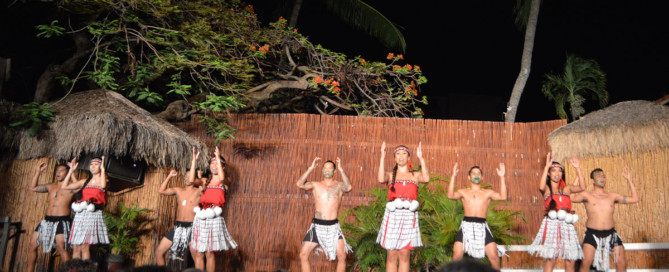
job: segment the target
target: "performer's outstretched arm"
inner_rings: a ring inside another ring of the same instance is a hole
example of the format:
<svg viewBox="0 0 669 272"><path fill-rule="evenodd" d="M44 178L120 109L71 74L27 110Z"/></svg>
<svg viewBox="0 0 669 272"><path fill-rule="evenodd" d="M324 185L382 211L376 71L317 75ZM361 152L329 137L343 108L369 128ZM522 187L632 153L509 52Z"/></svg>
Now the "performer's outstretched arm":
<svg viewBox="0 0 669 272"><path fill-rule="evenodd" d="M456 162L453 168L453 172L451 178L449 182L449 188L448 186L447 196L448 198L453 200L457 200L462 198L462 194L458 191L454 192L454 184L455 178L458 172L459 172L458 163Z"/></svg>
<svg viewBox="0 0 669 272"><path fill-rule="evenodd" d="M384 166L384 161L386 153L385 152L386 145L385 140L382 144L381 149L381 155L379 168L378 172L377 181L380 183L384 183L388 182L390 178L385 171Z"/></svg>
<svg viewBox="0 0 669 272"><path fill-rule="evenodd" d="M105 165L105 156L101 156L101 159L102 161L100 165L100 171L101 181L100 186L104 189L106 189L107 185L107 181Z"/></svg>
<svg viewBox="0 0 669 272"><path fill-rule="evenodd" d="M419 182L426 183L430 181L430 176L427 168L426 167L425 161L423 157L422 148L422 144L420 141L417 150L416 155L420 162L421 166L421 174L417 177L418 181Z"/></svg>
<svg viewBox="0 0 669 272"><path fill-rule="evenodd" d="M312 172L316 165L316 162L321 159L317 156L313 161L311 165L305 173L298 179L297 183L297 187L301 189L308 190L309 190L313 189L313 185L311 182L307 182L306 180L309 174Z"/></svg>
<svg viewBox="0 0 669 272"><path fill-rule="evenodd" d="M47 165L46 163L41 163L31 182L30 186L28 189L33 192L42 193L47 193L48 191L48 185L43 185L37 186L39 177L44 170L46 169Z"/></svg>
<svg viewBox="0 0 669 272"><path fill-rule="evenodd" d="M86 180L86 179L77 180L75 179L73 174L74 170L78 167L78 163L75 157L69 162L67 163L70 168L67 175L66 176L61 187L61 188L71 190L76 190L81 188Z"/></svg>
<svg viewBox="0 0 669 272"><path fill-rule="evenodd" d="M169 180L177 175L177 171L172 169L166 178L161 184L160 188L159 189L159 194L170 196L176 194L176 190L173 188L168 188L167 186L169 182Z"/></svg>
<svg viewBox="0 0 669 272"><path fill-rule="evenodd" d="M630 177L630 172L629 167L626 166L623 171L622 175L627 181L630 188L631 194L631 196L626 196L618 195L615 200L619 203L626 204L631 204L636 203L640 201L639 197Z"/></svg>
<svg viewBox="0 0 669 272"><path fill-rule="evenodd" d="M218 146L217 145L215 149L216 165L218 170L216 175L218 176L220 181L222 185L225 177L225 175L224 170L222 165L220 155L220 151Z"/></svg>
<svg viewBox="0 0 669 272"><path fill-rule="evenodd" d="M495 201L503 201L507 200L507 190L505 182L505 176L504 178L505 172L505 167L504 163L500 163L499 166L496 170L500 178L500 183L501 187L500 192L496 192L492 194L491 199Z"/></svg>
<svg viewBox="0 0 669 272"><path fill-rule="evenodd" d="M187 183L193 183L195 182L196 174L196 162L199 156L200 152L195 150L197 149L194 147L192 147L192 158L191 162L190 169L187 175Z"/></svg>
<svg viewBox="0 0 669 272"><path fill-rule="evenodd" d="M552 164L552 161L551 154L549 151L546 156L546 164L542 175L540 176L539 181L539 189L542 194L547 190L546 179L549 169Z"/></svg>
<svg viewBox="0 0 669 272"><path fill-rule="evenodd" d="M341 167L340 158L338 157L336 158L337 164L337 169L339 169L341 176L342 174L342 179L343 183L342 190L343 192L347 192L351 191L352 187L351 183L349 179L342 168Z"/></svg>
<svg viewBox="0 0 669 272"><path fill-rule="evenodd" d="M572 165L576 170L577 174L577 177L573 184L569 186L567 194L568 193L576 193L581 192L585 190L585 180L582 174L582 172L580 166L580 162L578 158L574 153L571 160L570 161Z"/></svg>

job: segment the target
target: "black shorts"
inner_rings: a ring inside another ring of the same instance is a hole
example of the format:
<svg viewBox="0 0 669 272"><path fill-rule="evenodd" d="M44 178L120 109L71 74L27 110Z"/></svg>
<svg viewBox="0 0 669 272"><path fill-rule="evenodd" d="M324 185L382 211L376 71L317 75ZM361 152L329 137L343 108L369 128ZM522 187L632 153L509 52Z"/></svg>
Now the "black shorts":
<svg viewBox="0 0 669 272"><path fill-rule="evenodd" d="M45 216L44 220L54 223L58 223L56 229L56 235L65 233L64 226L64 224L60 224L60 222L65 221L70 222L71 224L71 220L70 216ZM39 229L40 225L38 223L38 225L35 229L35 231L39 231Z"/></svg>
<svg viewBox="0 0 669 272"><path fill-rule="evenodd" d="M188 228L192 228L193 223L191 222L176 221L173 227L166 233L164 237L171 241L173 241L175 233L175 228L179 227Z"/></svg>
<svg viewBox="0 0 669 272"><path fill-rule="evenodd" d="M597 243L593 235L599 238L603 238L608 236L613 235L612 239L610 241L610 248L612 249L618 246L622 246L623 242L622 240L614 228L607 230L596 230L587 228L583 240L583 244L589 244L596 248L597 248Z"/></svg>
<svg viewBox="0 0 669 272"><path fill-rule="evenodd" d="M463 221L471 222L476 223L487 223L485 218L471 217L464 217ZM494 239L488 228L486 228L485 241L485 245L494 242ZM459 229L455 239L455 242L461 242L462 244L463 238L463 234L462 229Z"/></svg>
<svg viewBox="0 0 669 272"><path fill-rule="evenodd" d="M318 238L316 234L315 228L311 227L310 227L307 233L303 239L303 242L313 242L319 244ZM338 223L338 219L330 220L324 220L313 218L312 221L313 224L322 225L326 226L333 225ZM340 234L339 239L343 239L345 238L341 235Z"/></svg>

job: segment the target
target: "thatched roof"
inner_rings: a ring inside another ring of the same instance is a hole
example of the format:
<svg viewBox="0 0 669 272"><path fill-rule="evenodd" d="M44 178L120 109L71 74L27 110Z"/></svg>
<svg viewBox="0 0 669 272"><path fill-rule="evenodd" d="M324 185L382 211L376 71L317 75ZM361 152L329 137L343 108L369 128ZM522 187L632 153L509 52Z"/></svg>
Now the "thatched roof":
<svg viewBox="0 0 669 272"><path fill-rule="evenodd" d="M205 156L200 156L198 167L206 167L208 163L207 158L208 148L196 138L167 122L154 116L116 92L105 90L93 90L69 95L60 102L51 103L56 114L55 121L49 124L49 129L43 132L37 137L29 137L26 130L1 133L7 142L2 143L5 147L17 151L16 159L31 159L45 156L68 160L86 153L113 155L119 157L128 155L136 160L144 160L149 165L159 167L172 167L185 170L190 164L192 147L194 146Z"/></svg>
<svg viewBox="0 0 669 272"><path fill-rule="evenodd" d="M559 128L549 134L548 139L555 160L562 161L573 154L583 157L594 156L607 156L626 153L634 153L669 147L669 107L651 102L638 100L622 102L588 114L581 119Z"/></svg>

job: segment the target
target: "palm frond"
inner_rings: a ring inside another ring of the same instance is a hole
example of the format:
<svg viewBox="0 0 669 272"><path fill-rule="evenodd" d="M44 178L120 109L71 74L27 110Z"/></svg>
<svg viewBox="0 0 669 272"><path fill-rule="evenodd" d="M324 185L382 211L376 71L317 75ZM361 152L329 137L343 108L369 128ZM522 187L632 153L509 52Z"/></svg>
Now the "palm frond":
<svg viewBox="0 0 669 272"><path fill-rule="evenodd" d="M378 11L366 3L360 0L324 0L327 8L332 12L338 16L345 22L361 30L378 39L388 48L394 50L398 50L404 53L406 49L406 43L402 34L395 24Z"/></svg>

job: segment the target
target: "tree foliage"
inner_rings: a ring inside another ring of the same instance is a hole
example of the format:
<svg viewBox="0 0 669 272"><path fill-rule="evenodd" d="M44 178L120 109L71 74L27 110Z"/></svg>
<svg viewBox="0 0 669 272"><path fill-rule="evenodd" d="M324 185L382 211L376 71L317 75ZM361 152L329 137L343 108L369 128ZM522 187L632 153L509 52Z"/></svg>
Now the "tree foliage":
<svg viewBox="0 0 669 272"><path fill-rule="evenodd" d="M464 210L461 201L454 201L447 198L447 189L438 181L446 179L434 175L429 185L419 185L419 221L422 241L424 246L415 250L411 257L411 268L423 271L434 271L451 261L453 245L462 220L464 216ZM352 246L354 258L353 266L355 271L385 271L386 252L380 245L376 244L376 240L387 202L387 189L377 188L368 192L376 198L367 205L359 206L348 210L341 216L340 221L348 243ZM525 220L522 212L495 208L502 202L495 202L489 207L487 215L487 221L497 244L502 245L516 244L525 240L521 235L511 233L518 218Z"/></svg>
<svg viewBox="0 0 669 272"><path fill-rule="evenodd" d="M596 101L599 107L604 108L608 103L609 97L606 88L606 76L595 60L581 58L574 55L568 55L565 64L563 74L546 74L544 82L542 86L542 91L547 98L555 103L556 112L561 119L567 119L568 117L565 107L568 103L572 122L576 120L586 112L584 104L589 96Z"/></svg>
<svg viewBox="0 0 669 272"><path fill-rule="evenodd" d="M428 103L426 98L419 96L419 86L427 81L419 67L404 63L402 55L389 54L386 62L372 62L360 57L351 58L312 43L295 29L287 27L285 19L281 18L264 28L258 21L252 6L246 6L237 1L191 1L125 0L103 1L66 0L59 3L59 9L67 12L73 21L65 35L87 34L90 39L87 61L80 66L79 73L57 78L70 91L81 80L91 81L101 87L120 92L147 109L162 109L169 103L199 94L208 94L205 100L191 106L205 115L204 119L211 131L220 132L216 135L219 140L231 136L225 119L229 112L299 112L329 114L352 114L370 116L405 117L423 117L420 105ZM41 36L62 34L63 30L55 20L49 24L38 26Z"/></svg>

